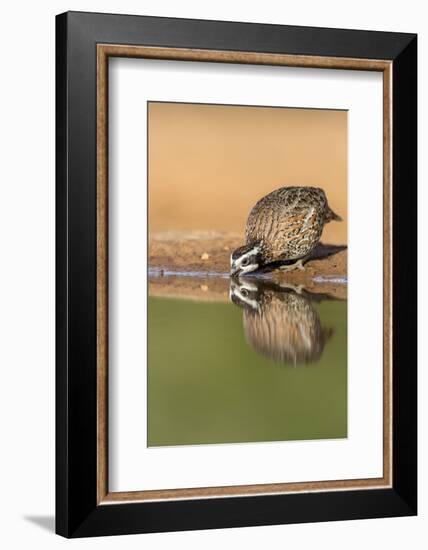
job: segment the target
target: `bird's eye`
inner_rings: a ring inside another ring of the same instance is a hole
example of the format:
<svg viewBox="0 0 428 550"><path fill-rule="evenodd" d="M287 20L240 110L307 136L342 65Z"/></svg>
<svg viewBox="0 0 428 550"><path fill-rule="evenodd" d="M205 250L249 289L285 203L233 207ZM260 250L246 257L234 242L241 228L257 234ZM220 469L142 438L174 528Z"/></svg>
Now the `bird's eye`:
<svg viewBox="0 0 428 550"><path fill-rule="evenodd" d="M244 258L241 263L242 266L247 266L249 264L249 260L248 258Z"/></svg>
<svg viewBox="0 0 428 550"><path fill-rule="evenodd" d="M249 293L247 289L242 289L241 291L241 295L244 297L248 297Z"/></svg>

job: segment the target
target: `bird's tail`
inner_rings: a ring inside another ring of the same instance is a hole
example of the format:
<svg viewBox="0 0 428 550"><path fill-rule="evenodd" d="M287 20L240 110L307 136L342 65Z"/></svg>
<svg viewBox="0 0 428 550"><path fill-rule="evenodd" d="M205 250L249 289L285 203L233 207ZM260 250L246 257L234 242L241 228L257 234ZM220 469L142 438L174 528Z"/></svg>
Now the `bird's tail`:
<svg viewBox="0 0 428 550"><path fill-rule="evenodd" d="M325 219L325 223L327 223L331 221L343 221L342 217L337 214L328 206L326 212Z"/></svg>

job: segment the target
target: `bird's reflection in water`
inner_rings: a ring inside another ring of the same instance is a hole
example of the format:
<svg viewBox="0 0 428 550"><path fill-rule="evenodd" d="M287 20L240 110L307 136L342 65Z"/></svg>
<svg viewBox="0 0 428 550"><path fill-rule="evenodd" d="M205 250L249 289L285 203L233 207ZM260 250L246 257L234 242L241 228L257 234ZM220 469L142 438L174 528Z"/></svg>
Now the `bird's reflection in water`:
<svg viewBox="0 0 428 550"><path fill-rule="evenodd" d="M333 334L333 329L322 326L319 314L313 303L322 299L329 298L325 295L321 296L308 293L302 287L282 286L248 277L248 278L231 279L230 288L230 297L233 303L243 308L243 323L245 335L248 343L257 352L274 361L295 366L316 362L320 359L326 344Z"/></svg>

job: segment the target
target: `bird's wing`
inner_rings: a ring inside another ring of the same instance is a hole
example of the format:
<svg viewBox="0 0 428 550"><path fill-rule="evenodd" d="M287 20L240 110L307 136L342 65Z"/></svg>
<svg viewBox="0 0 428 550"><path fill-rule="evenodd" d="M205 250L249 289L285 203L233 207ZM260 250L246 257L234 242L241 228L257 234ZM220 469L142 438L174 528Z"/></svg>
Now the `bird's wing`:
<svg viewBox="0 0 428 550"><path fill-rule="evenodd" d="M311 222L312 211L312 207L308 205L304 195L297 189L289 190L285 189L278 192L272 193L262 198L252 209L247 220L246 231L247 242L253 242L259 240L273 238L278 232L289 231L297 233L304 229Z"/></svg>
<svg viewBox="0 0 428 550"><path fill-rule="evenodd" d="M305 256L311 251L314 245L320 237L322 226L319 222L319 211L313 206L304 208L294 211L292 215L283 217L279 223L277 228L276 237L273 247L272 253L279 258L293 259Z"/></svg>

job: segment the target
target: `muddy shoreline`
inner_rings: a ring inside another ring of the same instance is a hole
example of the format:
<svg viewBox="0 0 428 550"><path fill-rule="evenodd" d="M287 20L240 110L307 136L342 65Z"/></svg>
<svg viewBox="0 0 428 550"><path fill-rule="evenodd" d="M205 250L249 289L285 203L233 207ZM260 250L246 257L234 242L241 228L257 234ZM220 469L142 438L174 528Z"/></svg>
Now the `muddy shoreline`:
<svg viewBox="0 0 428 550"><path fill-rule="evenodd" d="M151 235L149 241L149 293L154 296L174 297L210 301L227 301L229 294L229 277L230 255L234 249L242 244L242 238L239 234L204 232L169 232ZM327 294L339 299L347 299L347 251L345 246L320 244L314 252L313 256L305 265L305 271L297 270L286 273L276 269L251 275L283 286L303 288L309 292Z"/></svg>

